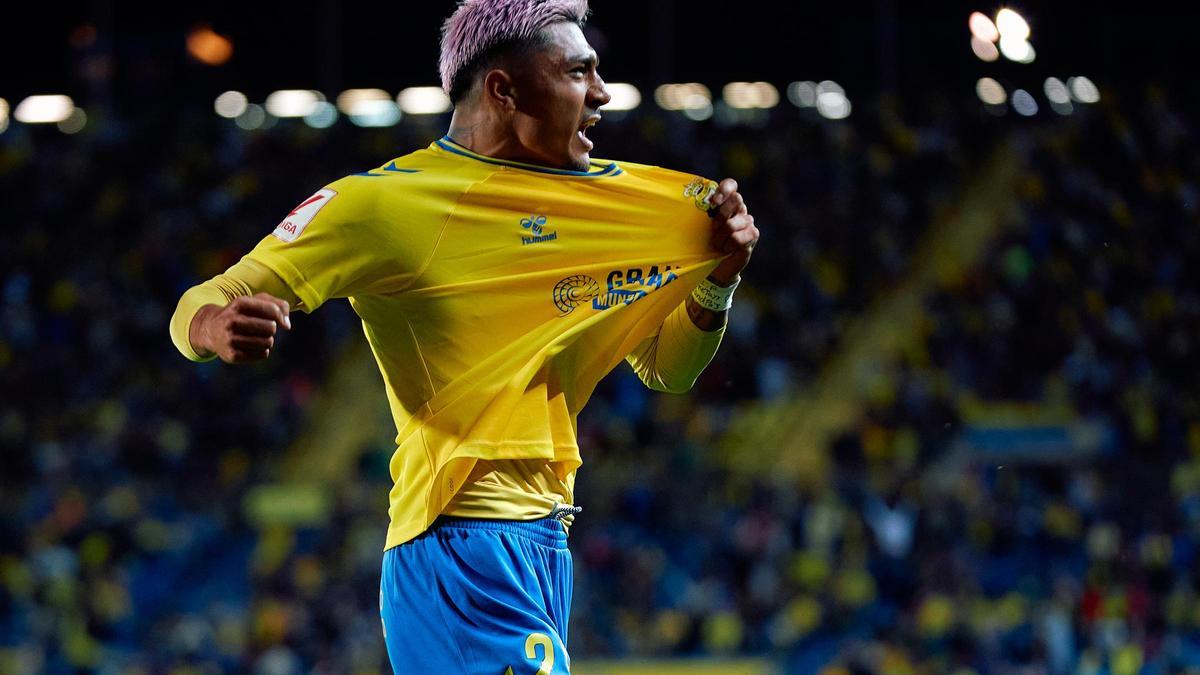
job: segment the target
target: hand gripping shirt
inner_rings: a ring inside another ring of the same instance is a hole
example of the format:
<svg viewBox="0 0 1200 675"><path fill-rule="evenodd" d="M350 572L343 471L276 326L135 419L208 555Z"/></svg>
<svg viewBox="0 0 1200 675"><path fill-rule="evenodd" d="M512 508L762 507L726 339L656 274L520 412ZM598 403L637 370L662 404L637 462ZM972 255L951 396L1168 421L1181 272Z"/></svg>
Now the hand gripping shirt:
<svg viewBox="0 0 1200 675"><path fill-rule="evenodd" d="M712 181L658 167L596 160L587 171L557 170L477 155L447 137L379 168L338 180L303 202L247 256L284 279L310 313L330 298L347 297L359 318L382 375L397 433L390 474L388 549L424 531L463 486L479 460L546 459L572 473L581 464L575 421L599 380L657 328L715 266L720 255L709 247L711 228L706 202L717 186Z"/></svg>

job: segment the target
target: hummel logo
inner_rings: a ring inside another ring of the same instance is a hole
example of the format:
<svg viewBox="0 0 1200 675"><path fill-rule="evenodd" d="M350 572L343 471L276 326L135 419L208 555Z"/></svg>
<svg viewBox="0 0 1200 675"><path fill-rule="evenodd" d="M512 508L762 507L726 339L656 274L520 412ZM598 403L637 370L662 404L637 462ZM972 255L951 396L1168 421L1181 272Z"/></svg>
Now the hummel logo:
<svg viewBox="0 0 1200 675"><path fill-rule="evenodd" d="M535 215L522 219L520 224L522 228L529 229L536 235L542 234L543 228L547 221L546 215Z"/></svg>
<svg viewBox="0 0 1200 675"><path fill-rule="evenodd" d="M520 224L523 229L529 231L531 235L521 234L522 245L528 245L552 241L557 239L557 232L553 232L545 233L544 229L548 221L546 215L532 214L530 216L521 220Z"/></svg>

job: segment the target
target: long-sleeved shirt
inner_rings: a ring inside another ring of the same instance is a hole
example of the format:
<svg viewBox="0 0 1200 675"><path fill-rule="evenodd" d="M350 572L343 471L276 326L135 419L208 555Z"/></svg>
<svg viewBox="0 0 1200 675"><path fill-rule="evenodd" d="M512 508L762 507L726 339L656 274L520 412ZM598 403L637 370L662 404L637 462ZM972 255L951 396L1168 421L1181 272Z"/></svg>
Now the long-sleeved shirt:
<svg viewBox="0 0 1200 675"><path fill-rule="evenodd" d="M286 300L295 308L311 312L332 297L348 297L360 318L382 374L398 430L387 546L397 545L423 531L439 514L520 519L542 517L556 504L573 504L574 475L581 463L574 421L599 379L624 358L651 389L686 391L714 355L723 331L703 332L687 316L683 300L720 257L708 247L710 222L705 211L712 181L653 167L596 161L588 172L559 171L483 157L445 139L377 169L337 181L300 204L254 250L227 272L186 292L170 325L174 343L186 357L201 360L189 340L189 325L200 306L226 304L237 296L266 292Z"/></svg>

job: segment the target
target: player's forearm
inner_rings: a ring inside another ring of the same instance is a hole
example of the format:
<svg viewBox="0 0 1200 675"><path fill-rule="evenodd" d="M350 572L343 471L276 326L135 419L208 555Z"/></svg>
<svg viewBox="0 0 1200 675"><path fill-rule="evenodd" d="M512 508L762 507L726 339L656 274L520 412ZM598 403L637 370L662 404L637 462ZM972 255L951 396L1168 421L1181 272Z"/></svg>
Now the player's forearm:
<svg viewBox="0 0 1200 675"><path fill-rule="evenodd" d="M685 302L686 313L694 326L705 332L722 331L727 323L727 311L713 311L700 306L690 295Z"/></svg>
<svg viewBox="0 0 1200 675"><path fill-rule="evenodd" d="M190 289L181 297L170 323L170 332L172 341L181 354L190 360L198 362L207 361L215 358L215 354L208 350L203 339L203 319L206 314L230 303L233 299L242 295L251 295L252 291L245 283L223 274Z"/></svg>
<svg viewBox="0 0 1200 675"><path fill-rule="evenodd" d="M670 314L655 337L646 341L628 359L641 380L651 389L673 393L681 393L689 390L714 356L723 336L726 312L712 312L696 306L699 312L695 312L692 307L695 303L690 299ZM705 329L705 325L714 326L711 330Z"/></svg>
<svg viewBox="0 0 1200 675"><path fill-rule="evenodd" d="M686 310L694 325L702 331L715 331L721 329L726 325L728 312L727 310L718 311L706 308L696 301L694 295L688 297L685 302ZM740 267L726 265L730 258L726 258L705 280L723 289L727 289L737 284L740 279Z"/></svg>
<svg viewBox="0 0 1200 675"><path fill-rule="evenodd" d="M208 349L204 334L205 318L239 297L248 296L263 292L282 298L295 305L298 300L288 286L270 269L250 258L244 258L222 274L188 290L180 299L170 324L170 332L173 344L189 360L200 362L215 359L215 354Z"/></svg>

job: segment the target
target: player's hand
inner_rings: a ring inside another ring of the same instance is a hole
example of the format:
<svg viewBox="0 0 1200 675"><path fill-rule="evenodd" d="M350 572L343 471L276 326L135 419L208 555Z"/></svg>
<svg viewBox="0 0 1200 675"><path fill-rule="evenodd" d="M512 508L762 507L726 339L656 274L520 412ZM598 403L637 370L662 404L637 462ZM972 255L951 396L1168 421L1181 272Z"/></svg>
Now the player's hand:
<svg viewBox="0 0 1200 675"><path fill-rule="evenodd" d="M238 297L226 306L208 305L201 308L193 319L189 333L193 348L201 355L215 354L224 362L234 364L266 359L274 345L274 337L278 327L291 330L288 302L265 293L259 293L253 296Z"/></svg>
<svg viewBox="0 0 1200 675"><path fill-rule="evenodd" d="M747 265L759 237L759 231L756 227L743 198L737 190L738 184L733 178L726 178L719 183L717 191L710 199L712 206L709 210L713 222L712 245L715 250L728 255L709 276L711 280L721 286L727 286L733 283L741 272Z"/></svg>

